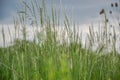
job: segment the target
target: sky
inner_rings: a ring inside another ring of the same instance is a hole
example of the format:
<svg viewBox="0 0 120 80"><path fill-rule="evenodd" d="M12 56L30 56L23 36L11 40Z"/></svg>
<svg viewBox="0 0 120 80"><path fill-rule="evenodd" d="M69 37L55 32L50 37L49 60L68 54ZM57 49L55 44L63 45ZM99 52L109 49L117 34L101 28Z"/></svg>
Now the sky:
<svg viewBox="0 0 120 80"><path fill-rule="evenodd" d="M92 25L92 23L96 25L103 17L102 18L100 14L99 16L99 12L100 12L102 8L104 8L108 10L109 10L111 0L61 0L62 9L66 12L66 14L70 16L70 17L72 16L73 21L77 22L78 24L79 22L80 29L82 32L87 33L88 33L89 27L91 23ZM17 16L17 12L20 10L22 10L21 2L20 1L22 0L0 0L0 46L3 45L2 34L1 35L2 31L2 27L4 27L6 38L6 39L8 43L10 42L10 38L8 30L8 25L11 31L13 35L15 31L14 30L13 21L13 17ZM45 0L47 8L48 8L48 14L50 14L51 6L51 0ZM60 5L60 0L54 0L55 9L56 7L57 9ZM33 35L32 29L33 31L33 29L29 27L30 28L26 28L28 29L30 33L27 34L32 35ZM31 0L24 0L27 1L29 4ZM38 0L41 5L41 0ZM34 37L30 36L30 40L31 39ZM98 23L97 27L99 25ZM15 35L11 36L14 37L14 36Z"/></svg>
<svg viewBox="0 0 120 80"><path fill-rule="evenodd" d="M108 2L109 4L109 0L61 0L62 4L62 8L66 10L65 11L69 16L69 13L71 13L70 16L72 15L73 16L73 20L77 22L82 23L93 22L91 21L98 19L96 18L100 17L99 12L102 8L107 8L109 6ZM17 9L18 11L23 7L18 7L20 8L16 7L21 4L20 1L21 0L0 0L0 24L12 24L13 22L13 16L17 15ZM48 10L51 6L51 0L45 0L46 2L46 6L47 4ZM55 7L59 7L60 3L60 0L54 0ZM25 0L28 2L30 2L30 0ZM42 0L37 0L40 1Z"/></svg>

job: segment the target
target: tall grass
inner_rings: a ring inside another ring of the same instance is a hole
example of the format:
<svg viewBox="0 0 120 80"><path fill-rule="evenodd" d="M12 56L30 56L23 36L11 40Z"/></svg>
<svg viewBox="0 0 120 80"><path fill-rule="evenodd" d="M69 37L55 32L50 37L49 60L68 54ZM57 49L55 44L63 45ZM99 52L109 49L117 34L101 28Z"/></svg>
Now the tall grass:
<svg viewBox="0 0 120 80"><path fill-rule="evenodd" d="M19 11L18 13L19 15L19 19L17 24L15 20L15 26L20 25L22 28L23 41L16 37L14 41L14 45L6 48L0 48L0 80L119 80L120 78L120 57L118 53L117 55L117 51L113 50L107 54L108 52L104 50L108 42L107 40L109 39L107 31L105 31L106 35L101 29L99 32L95 33L94 28L90 27L88 36L86 41L89 41L89 43L85 45L89 45L87 49L87 47L83 48L82 41L82 36L76 33L76 27L77 26L73 25L75 27L71 28L71 23L67 15L65 13L63 24L64 22L64 29L66 29L61 32L62 36L59 41L57 33L58 34L57 30L60 25L60 16L56 11L56 10L53 3L52 7L51 12L52 15L49 15L44 0L42 0L42 7L38 4L37 0L31 0L31 5L24 1L23 2L24 7L25 7L23 11ZM29 22L29 20L30 20L32 27L37 27L37 30L35 31L37 35L34 36L34 41L27 41L27 35L26 26ZM92 50L92 47L95 42L99 43L102 40L104 45L99 45L99 48L95 51ZM2 31L4 44L5 46L5 33L3 28ZM105 21L104 29L106 30L107 29L107 22ZM16 30L17 28L14 29L17 31L19 32L19 28ZM42 29L40 33L39 29ZM62 41L62 44L59 43ZM114 44L114 40L112 43ZM115 53L116 55L113 54Z"/></svg>

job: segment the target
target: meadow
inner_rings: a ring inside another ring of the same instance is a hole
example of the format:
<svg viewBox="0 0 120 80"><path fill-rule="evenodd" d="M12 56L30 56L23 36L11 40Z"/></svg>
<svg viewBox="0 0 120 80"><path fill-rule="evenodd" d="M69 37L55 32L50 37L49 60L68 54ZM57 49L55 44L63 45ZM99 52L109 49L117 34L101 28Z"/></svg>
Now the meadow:
<svg viewBox="0 0 120 80"><path fill-rule="evenodd" d="M47 12L47 8L44 0L42 0L42 4L40 6L37 2L37 0L33 0L29 5L27 2L23 1L22 4L24 7L22 11L18 11L18 17L14 19L15 35L14 33L15 37L14 41L12 41L12 45L7 47L1 47L0 50L0 80L120 80L120 55L116 48L117 36L114 26L112 26L112 29L110 33L109 27L110 29L109 24L106 15L107 15L104 9L103 8L99 15L103 15L105 19L102 26L99 26L98 31L94 31L93 26L91 26L85 40L85 44L83 46L82 39L82 33L80 33L80 34L76 32L77 26L67 15L64 11L64 19L65 20L61 21L61 15L55 10L54 3L53 4L51 8L51 17ZM36 28L34 37L33 41L29 40L27 40L27 34L26 27L28 23L34 28ZM57 29L60 25L61 23L64 27L64 31L58 33ZM2 30L3 42L5 46L5 40L5 36L4 27ZM92 49L95 43L99 44L98 45L98 48L95 50ZM22 39L19 39L19 32L23 33L22 34ZM61 36L58 36L59 33L61 33ZM117 6L115 2L115 7L119 6L118 5ZM110 52L109 49L109 45L110 47ZM19 27L21 27L21 31L20 29ZM11 31L8 32L11 33ZM38 30L41 29L43 30Z"/></svg>

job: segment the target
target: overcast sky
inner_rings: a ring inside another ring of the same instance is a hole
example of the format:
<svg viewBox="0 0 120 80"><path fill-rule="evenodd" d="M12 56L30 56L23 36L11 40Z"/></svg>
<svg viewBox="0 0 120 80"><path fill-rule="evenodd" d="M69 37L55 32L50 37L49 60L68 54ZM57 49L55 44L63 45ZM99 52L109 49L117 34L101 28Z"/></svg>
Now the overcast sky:
<svg viewBox="0 0 120 80"><path fill-rule="evenodd" d="M111 1L118 1L116 0L61 0L62 2L62 9L65 9L65 11L70 17L73 16L73 20L76 22L78 22L80 27L79 27L81 32L82 31L83 33L87 33L89 32L89 28L88 28L92 23L96 25L97 24L97 26L95 26L95 28L100 24L98 24L100 19L104 18L100 16L99 13L101 10L102 9L104 8L109 11ZM2 34L2 27L4 27L5 32L6 42L10 43L10 37L8 31L8 24L9 26L9 27L13 34L15 31L14 32L13 20L13 16L14 18L17 14L17 11L21 10L22 8L23 7L19 5L21 4L20 1L22 0L0 0L0 46L4 45L3 44L3 38L1 32ZM51 8L51 0L45 0L48 11L48 14L50 14ZM27 27L28 31L29 30L30 40L34 38L30 35L34 35L33 33L33 29L31 27ZM55 9L56 7L57 9L60 5L60 0L54 0ZM25 1L29 2L32 0L26 0ZM41 0L38 0L40 5ZM14 35L11 37L14 38ZM72 12L72 16L71 14Z"/></svg>
<svg viewBox="0 0 120 80"><path fill-rule="evenodd" d="M109 7L108 2L109 4L109 0L61 0L62 2L62 8L65 8L67 13L70 14L68 13L73 13L73 15L72 15L74 20L78 22L83 23L92 22L92 21L97 19L100 15L99 16L99 12L102 8L106 8ZM17 8L16 6L20 4L20 0L0 0L0 24L12 24L13 20L12 18L16 15L17 10L18 10L22 7ZM60 0L54 0L54 3L56 7L59 6L60 2ZM51 3L50 0L46 0L46 4L48 8L51 7ZM25 0L29 2L31 0Z"/></svg>

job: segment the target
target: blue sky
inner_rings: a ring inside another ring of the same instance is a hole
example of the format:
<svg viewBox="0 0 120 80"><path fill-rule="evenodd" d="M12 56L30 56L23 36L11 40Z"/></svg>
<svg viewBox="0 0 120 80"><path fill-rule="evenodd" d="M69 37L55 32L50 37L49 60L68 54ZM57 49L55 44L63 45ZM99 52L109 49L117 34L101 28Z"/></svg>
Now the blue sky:
<svg viewBox="0 0 120 80"><path fill-rule="evenodd" d="M73 20L78 21L76 22L84 23L91 22L93 20L98 18L99 16L99 12L102 8L106 8L110 5L108 5L109 1L107 0L61 0L62 2L62 8L66 8L65 9L67 13L67 14L72 13L73 13ZM3 24L12 24L13 20L12 18L16 15L17 9L19 10L22 7L17 8L16 6L20 4L20 0L0 0L0 23ZM55 6L58 7L60 3L60 0L54 0ZM50 0L46 0L47 7L51 7L51 2ZM25 0L29 2L31 0Z"/></svg>
<svg viewBox="0 0 120 80"><path fill-rule="evenodd" d="M110 6L110 3L113 1L118 1L116 0L61 0L62 2L62 9L65 9L65 11L70 17L72 16L73 22L74 21L79 23L77 29L79 33L83 32L84 33L83 36L84 38L83 39L85 42L85 34L88 33L89 33L89 27L92 23L93 25L96 31L97 29L98 31L97 26L99 26L99 21L100 21L105 18L104 17L99 15L100 10L103 8L105 8L108 12L110 9L109 10ZM1 33L2 31L2 27L4 27L5 33L6 41L9 46L11 39L8 32L8 28L9 26L10 30L12 33L13 34L15 33L14 28L13 17L17 15L17 11L22 10L22 6L19 4L21 4L20 1L22 0L0 0L0 35ZM30 38L29 40L33 39L33 36L30 35L34 35L32 27L28 27L30 26L28 24L27 31L28 29L28 34ZM48 10L48 14L50 14L51 8L51 0L45 0L46 2L46 3ZM56 7L57 9L60 5L60 0L54 0L55 9ZM3 44L2 35L1 35L0 36L0 46L4 45ZM25 1L29 2L32 0L26 0ZM12 39L14 39L14 35L12 35ZM42 0L38 0L39 2ZM72 15L70 14L72 13ZM61 26L60 28L62 28Z"/></svg>

